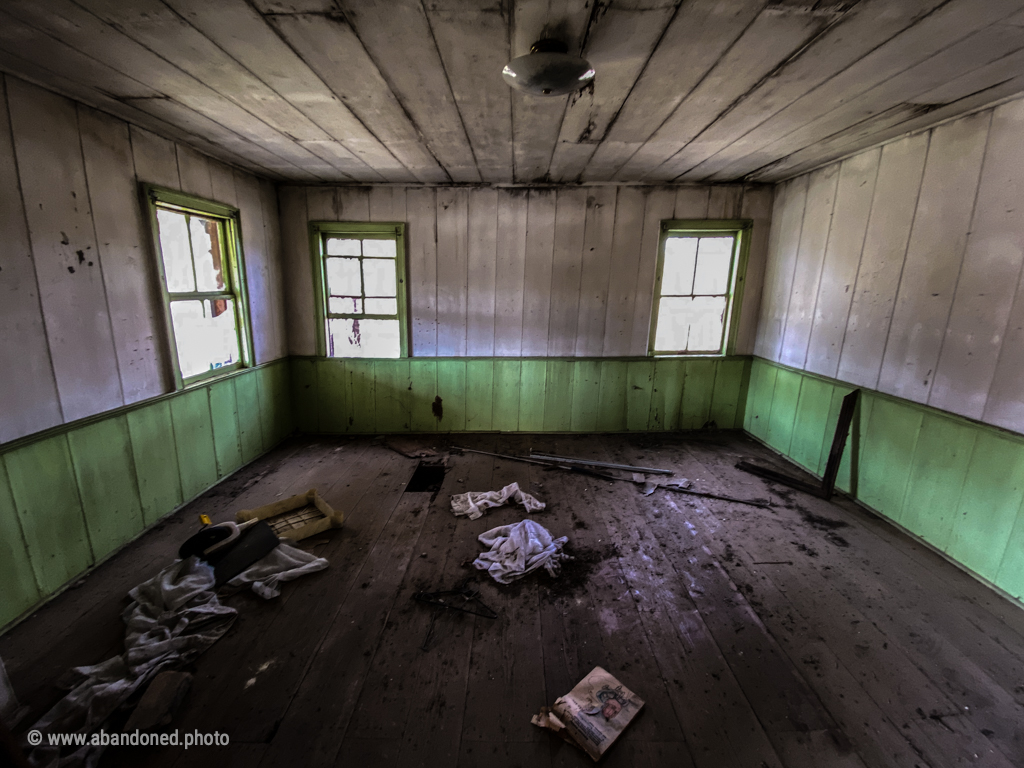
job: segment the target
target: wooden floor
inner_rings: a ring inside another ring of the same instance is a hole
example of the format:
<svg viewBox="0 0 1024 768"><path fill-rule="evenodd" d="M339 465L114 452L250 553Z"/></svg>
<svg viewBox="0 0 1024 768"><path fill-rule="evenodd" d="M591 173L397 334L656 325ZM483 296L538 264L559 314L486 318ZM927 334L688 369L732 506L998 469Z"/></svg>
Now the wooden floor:
<svg viewBox="0 0 1024 768"><path fill-rule="evenodd" d="M368 438L299 439L264 457L172 517L0 639L0 650L17 690L38 715L61 694L52 683L70 666L96 662L120 650L125 592L167 563L202 511L224 521L236 511L314 487L347 517L344 527L306 545L331 561L329 570L286 585L282 598L266 603L245 592L227 599L241 614L232 631L196 662L194 686L175 723L180 730L228 733L229 747L110 750L101 764L159 766L585 766L590 758L530 723L530 715L568 690L596 664L605 667L646 700L646 707L602 762L606 766L806 767L1024 765L1024 613L927 549L845 500L829 503L771 486L732 467L741 456L778 461L752 440L736 433L691 435L569 437L516 435L458 436L453 443L513 454L536 450L679 469L699 489L745 497L771 496L778 506L768 510L664 492L644 498L635 487L473 454L454 455L440 494L402 493L417 463ZM515 480L549 505L534 517L556 535L567 535L575 558L558 580L541 573L504 588L464 565L480 549L475 536L491 527L523 519L521 508L500 508L473 522L450 515L451 493L498 488ZM410 598L415 591L449 589L470 577L499 619L444 614L436 620L429 650L422 650L433 612ZM447 437L425 437L422 443L443 448Z"/></svg>

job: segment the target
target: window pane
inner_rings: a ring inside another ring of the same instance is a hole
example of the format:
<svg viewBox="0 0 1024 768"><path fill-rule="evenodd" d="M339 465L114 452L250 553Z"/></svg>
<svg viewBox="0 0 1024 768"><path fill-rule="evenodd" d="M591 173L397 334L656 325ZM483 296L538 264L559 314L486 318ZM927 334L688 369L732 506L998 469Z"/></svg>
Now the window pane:
<svg viewBox="0 0 1024 768"><path fill-rule="evenodd" d="M186 378L238 362L240 357L233 299L172 301L170 306L181 374Z"/></svg>
<svg viewBox="0 0 1024 768"><path fill-rule="evenodd" d="M664 352L721 352L726 301L724 297L663 297L660 302L654 350Z"/></svg>
<svg viewBox="0 0 1024 768"><path fill-rule="evenodd" d="M692 293L695 263L698 241L697 237L668 237L665 242L664 264L661 291L662 295L684 295Z"/></svg>
<svg viewBox="0 0 1024 768"><path fill-rule="evenodd" d="M400 356L400 333L398 320L329 319L327 324L328 330L328 355L334 357L369 357L396 358Z"/></svg>
<svg viewBox="0 0 1024 768"><path fill-rule="evenodd" d="M222 260L222 245L220 241L220 229L218 221L191 216L190 220L193 254L195 261L195 273L199 291L220 292L225 288Z"/></svg>
<svg viewBox="0 0 1024 768"><path fill-rule="evenodd" d="M360 240L354 239L328 238L327 243L327 255L335 256L339 255L344 256L360 256Z"/></svg>
<svg viewBox="0 0 1024 768"><path fill-rule="evenodd" d="M396 297L396 272L394 260L363 260L364 295L376 297Z"/></svg>
<svg viewBox="0 0 1024 768"><path fill-rule="evenodd" d="M329 312L339 314L362 314L363 299L351 297L329 297Z"/></svg>
<svg viewBox="0 0 1024 768"><path fill-rule="evenodd" d="M363 241L363 255L369 257L392 258L396 258L396 242L392 239L367 239Z"/></svg>
<svg viewBox="0 0 1024 768"><path fill-rule="evenodd" d="M729 270L732 257L733 245L733 237L701 237L699 243L693 293L699 295L717 294L722 295L728 291Z"/></svg>
<svg viewBox="0 0 1024 768"><path fill-rule="evenodd" d="M193 274L188 231L185 215L177 212L164 209L157 209L160 246L168 292L195 292L195 283Z"/></svg>
<svg viewBox="0 0 1024 768"><path fill-rule="evenodd" d="M397 299L391 298L371 298L365 300L366 314L387 314L394 315L398 313Z"/></svg>
<svg viewBox="0 0 1024 768"><path fill-rule="evenodd" d="M329 294L335 296L359 296L363 293L360 282L359 259L347 258L341 259L333 258L326 260L327 280Z"/></svg>

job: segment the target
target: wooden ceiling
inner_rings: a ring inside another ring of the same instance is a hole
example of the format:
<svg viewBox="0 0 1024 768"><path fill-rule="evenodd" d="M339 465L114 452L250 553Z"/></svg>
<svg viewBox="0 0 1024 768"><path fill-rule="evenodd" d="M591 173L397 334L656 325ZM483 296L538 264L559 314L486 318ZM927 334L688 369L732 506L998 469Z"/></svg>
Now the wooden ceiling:
<svg viewBox="0 0 1024 768"><path fill-rule="evenodd" d="M314 182L590 182L777 181L881 141L1024 91L1024 0L491 0L5 0L0 6L0 68L272 178ZM503 64L545 36L558 37L588 58L597 71L595 86L571 97L538 98L511 91L499 77Z"/></svg>

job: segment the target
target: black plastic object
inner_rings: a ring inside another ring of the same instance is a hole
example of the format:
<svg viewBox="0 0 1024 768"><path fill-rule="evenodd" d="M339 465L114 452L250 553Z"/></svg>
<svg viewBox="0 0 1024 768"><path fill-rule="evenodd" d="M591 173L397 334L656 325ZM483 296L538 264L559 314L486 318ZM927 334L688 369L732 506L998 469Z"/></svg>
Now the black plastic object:
<svg viewBox="0 0 1024 768"><path fill-rule="evenodd" d="M218 587L235 577L276 548L280 541L268 524L261 520L245 530L234 543L209 555L206 559L214 568L215 582Z"/></svg>
<svg viewBox="0 0 1024 768"><path fill-rule="evenodd" d="M208 548L225 540L233 533L229 527L213 526L207 526L185 541L178 550L178 558L185 559L193 555L203 558L203 554Z"/></svg>

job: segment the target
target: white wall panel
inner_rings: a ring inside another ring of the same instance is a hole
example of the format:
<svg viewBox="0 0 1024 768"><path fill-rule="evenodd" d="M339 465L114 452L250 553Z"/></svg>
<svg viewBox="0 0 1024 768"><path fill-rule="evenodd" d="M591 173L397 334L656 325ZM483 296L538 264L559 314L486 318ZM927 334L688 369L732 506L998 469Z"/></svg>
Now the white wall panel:
<svg viewBox="0 0 1024 768"><path fill-rule="evenodd" d="M763 357L1024 433L1024 205L1024 100L1018 99L860 154L782 185L776 197L756 353ZM789 329L803 324L803 304L794 291L785 314L778 311L778 297L788 293L784 275L792 269L793 241L812 263L811 244L829 216L814 203L821 194L809 193L806 203L793 194L795 186L842 166L822 268L807 360L803 363L790 347L772 345L780 320ZM836 344L842 344L838 362L835 357Z"/></svg>
<svg viewBox="0 0 1024 768"><path fill-rule="evenodd" d="M161 137L7 75L0 94L0 314L0 442L6 442L60 424L169 392L171 387L170 360L149 223L139 192L140 181L183 190L240 207L247 268L252 275L250 305L260 362L286 355L284 306L276 193L273 186Z"/></svg>
<svg viewBox="0 0 1024 768"><path fill-rule="evenodd" d="M307 224L310 220L406 221L413 356L502 356L507 357L646 356L661 220L710 217L749 218L755 221L736 352L748 355L752 350L761 293L772 206L772 188L764 186L559 187L511 188L436 186L305 187L288 185L279 189L290 353L313 354L315 324Z"/></svg>

